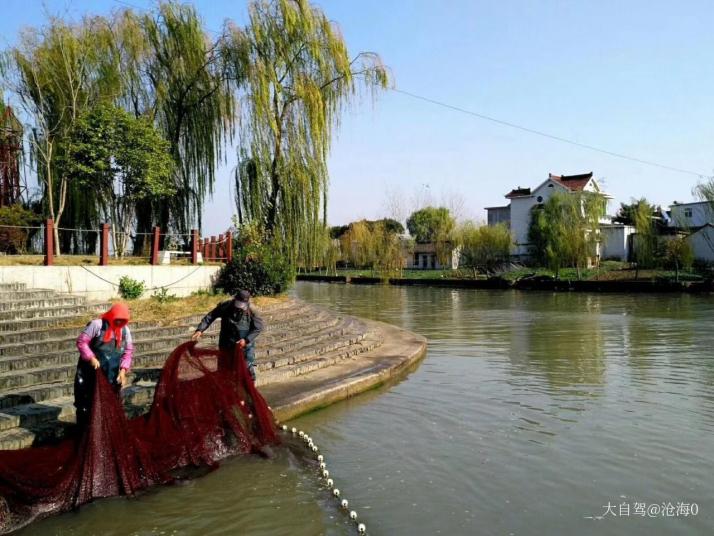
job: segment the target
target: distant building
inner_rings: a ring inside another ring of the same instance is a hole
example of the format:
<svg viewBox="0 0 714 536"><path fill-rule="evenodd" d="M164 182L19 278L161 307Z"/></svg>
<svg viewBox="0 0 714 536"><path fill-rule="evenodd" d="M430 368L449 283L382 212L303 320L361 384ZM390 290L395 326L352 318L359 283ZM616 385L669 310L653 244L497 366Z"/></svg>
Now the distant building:
<svg viewBox="0 0 714 536"><path fill-rule="evenodd" d="M548 178L534 189L518 187L506 194L505 198L510 200L510 205L486 208L488 225L505 224L510 228L514 241L512 255L518 257L527 257L529 253L529 247L528 234L531 221L531 211L533 207L544 203L556 192L572 193L585 191L602 194L606 199L610 199L609 195L603 193L590 171L590 173L569 176L549 174Z"/></svg>
<svg viewBox="0 0 714 536"><path fill-rule="evenodd" d="M714 224L714 211L711 205L708 201L702 201L700 202L678 203L676 202L670 206L669 214L671 226L682 229L697 229L708 224Z"/></svg>
<svg viewBox="0 0 714 536"><path fill-rule="evenodd" d="M636 230L634 226L618 223L601 223L599 227L600 231L600 256L601 260L617 260L627 262L631 260L632 244Z"/></svg>
<svg viewBox="0 0 714 536"><path fill-rule="evenodd" d="M436 244L432 243L414 243L413 252L405 255L405 268L413 270L418 269L449 270L455 270L459 268L460 247L454 247L447 244L448 252L448 262L444 265L440 264L438 258L436 250Z"/></svg>
<svg viewBox="0 0 714 536"><path fill-rule="evenodd" d="M686 239L691 247L696 260L708 263L714 263L714 224L708 223L690 234Z"/></svg>
<svg viewBox="0 0 714 536"><path fill-rule="evenodd" d="M687 240L692 248L694 258L699 261L710 263L714 262L714 209L708 201L681 203L676 202L671 205L668 212L670 220L669 224L675 230L688 232Z"/></svg>

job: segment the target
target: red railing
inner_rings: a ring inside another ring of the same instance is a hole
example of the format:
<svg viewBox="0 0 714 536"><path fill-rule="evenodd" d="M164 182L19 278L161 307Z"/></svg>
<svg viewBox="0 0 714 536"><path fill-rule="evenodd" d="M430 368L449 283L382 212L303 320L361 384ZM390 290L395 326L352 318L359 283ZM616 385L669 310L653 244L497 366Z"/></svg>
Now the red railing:
<svg viewBox="0 0 714 536"><path fill-rule="evenodd" d="M231 262L233 254L233 236L231 231L217 236L201 238L197 229L192 229L189 236L190 248L190 264L199 264L199 261L206 262ZM43 244L44 256L43 265L48 266L54 265L55 237L54 221L48 218L45 223ZM99 265L104 266L109 265L110 224L104 222L99 231ZM162 237L173 236L162 232L157 225L150 234L151 238L149 264L154 265L159 265L161 261L160 256L160 248Z"/></svg>

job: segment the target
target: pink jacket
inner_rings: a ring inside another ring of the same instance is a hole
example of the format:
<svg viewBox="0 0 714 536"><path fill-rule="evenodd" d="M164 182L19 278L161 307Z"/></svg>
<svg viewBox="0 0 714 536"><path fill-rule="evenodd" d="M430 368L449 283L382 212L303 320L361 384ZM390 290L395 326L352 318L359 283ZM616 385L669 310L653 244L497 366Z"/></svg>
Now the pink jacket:
<svg viewBox="0 0 714 536"><path fill-rule="evenodd" d="M81 359L86 361L90 361L94 354L89 345L93 339L99 336L103 323L102 319L96 319L89 322L76 341L76 345L79 351ZM126 336L125 343L125 348L120 363L120 368L130 371L134 351L134 347L130 331L127 325L125 329Z"/></svg>

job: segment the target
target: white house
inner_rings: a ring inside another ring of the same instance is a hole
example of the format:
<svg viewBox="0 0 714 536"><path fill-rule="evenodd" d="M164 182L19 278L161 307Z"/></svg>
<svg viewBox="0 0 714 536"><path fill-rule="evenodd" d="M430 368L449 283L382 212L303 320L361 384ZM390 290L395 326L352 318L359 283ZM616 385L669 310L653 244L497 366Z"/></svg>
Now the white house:
<svg viewBox="0 0 714 536"><path fill-rule="evenodd" d="M459 262L461 246L454 248L450 245L446 245L449 251L447 265L442 265L438 260L436 244L432 243L416 243L412 252L404 255L404 264L406 269L421 269L444 270L457 270L459 266Z"/></svg>
<svg viewBox="0 0 714 536"><path fill-rule="evenodd" d="M548 178L534 189L518 187L504 196L510 200L510 205L486 208L488 215L488 224L505 223L510 227L514 241L512 256L524 257L529 254L529 247L528 234L531 218L531 209L536 205L543 204L556 192L578 192L587 191L602 194L607 200L611 197L604 194L591 173L567 176L549 174Z"/></svg>
<svg viewBox="0 0 714 536"><path fill-rule="evenodd" d="M714 211L711 205L707 200L698 202L680 203L676 202L670 206L669 217L670 215L670 225L677 228L687 228L685 229L699 228L708 224L714 224Z"/></svg>
<svg viewBox="0 0 714 536"><path fill-rule="evenodd" d="M714 262L714 209L709 201L699 201L701 202L675 203L669 206L670 227L690 232L687 240L692 248L695 260L711 263Z"/></svg>

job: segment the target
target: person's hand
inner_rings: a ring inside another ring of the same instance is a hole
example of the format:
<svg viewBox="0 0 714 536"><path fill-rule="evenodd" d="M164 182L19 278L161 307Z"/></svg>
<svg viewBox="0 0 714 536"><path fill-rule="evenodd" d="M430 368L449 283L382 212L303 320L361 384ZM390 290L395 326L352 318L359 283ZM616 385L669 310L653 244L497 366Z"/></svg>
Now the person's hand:
<svg viewBox="0 0 714 536"><path fill-rule="evenodd" d="M237 344L240 349L241 347L241 349L246 347L246 340L244 339L240 339Z"/></svg>
<svg viewBox="0 0 714 536"><path fill-rule="evenodd" d="M191 339L193 341L198 341L201 337L202 336L202 332L197 330L192 334Z"/></svg>
<svg viewBox="0 0 714 536"><path fill-rule="evenodd" d="M92 367L96 370L100 368L100 364L99 360L95 357L91 357L93 358L90 358L90 363Z"/></svg>
<svg viewBox="0 0 714 536"><path fill-rule="evenodd" d="M117 383L123 388L125 386L126 382L126 370L124 369L120 369L119 374L117 379Z"/></svg>

